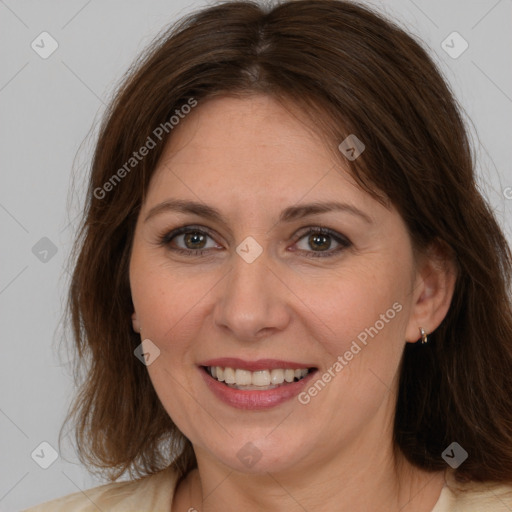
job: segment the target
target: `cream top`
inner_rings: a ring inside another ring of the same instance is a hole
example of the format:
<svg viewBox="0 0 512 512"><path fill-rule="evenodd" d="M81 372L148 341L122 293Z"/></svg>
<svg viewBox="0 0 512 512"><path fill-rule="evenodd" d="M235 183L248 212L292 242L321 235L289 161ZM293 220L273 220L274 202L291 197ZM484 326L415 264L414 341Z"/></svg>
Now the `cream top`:
<svg viewBox="0 0 512 512"><path fill-rule="evenodd" d="M81 492L74 493L27 509L21 512L170 512L177 481L177 473L170 467L155 474L134 481L110 483ZM512 485L502 485L486 483L457 484L447 472L446 481L438 500L431 512L512 512Z"/></svg>

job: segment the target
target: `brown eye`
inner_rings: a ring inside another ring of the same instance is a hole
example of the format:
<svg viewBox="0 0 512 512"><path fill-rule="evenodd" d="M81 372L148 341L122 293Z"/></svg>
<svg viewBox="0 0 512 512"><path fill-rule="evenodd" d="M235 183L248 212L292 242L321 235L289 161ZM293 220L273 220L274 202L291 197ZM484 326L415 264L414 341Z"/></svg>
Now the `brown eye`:
<svg viewBox="0 0 512 512"><path fill-rule="evenodd" d="M318 227L309 230L297 240L296 245L299 250L309 257L324 257L334 256L352 245L348 239L342 235L327 228Z"/></svg>
<svg viewBox="0 0 512 512"><path fill-rule="evenodd" d="M308 239L308 243L310 247L314 250L326 250L330 248L331 244L331 239L329 235L319 234L314 234L309 235Z"/></svg>
<svg viewBox="0 0 512 512"><path fill-rule="evenodd" d="M198 249L203 249L206 244L207 235L197 231L193 231L184 234L184 241L186 248L193 250Z"/></svg>
<svg viewBox="0 0 512 512"><path fill-rule="evenodd" d="M222 249L222 247L216 243L212 236L207 231L191 226L184 226L167 233L160 238L160 245L167 247L170 250L180 253L191 255L200 255L210 251L210 249Z"/></svg>

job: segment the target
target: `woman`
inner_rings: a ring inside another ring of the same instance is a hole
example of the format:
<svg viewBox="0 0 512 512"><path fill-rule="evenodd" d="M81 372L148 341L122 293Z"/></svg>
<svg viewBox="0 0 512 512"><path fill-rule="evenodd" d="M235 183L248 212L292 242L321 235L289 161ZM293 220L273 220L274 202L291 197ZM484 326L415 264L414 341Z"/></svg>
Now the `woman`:
<svg viewBox="0 0 512 512"><path fill-rule="evenodd" d="M476 188L470 147L454 98L429 57L411 37L367 8L345 1L309 0L285 3L267 10L252 2L228 2L191 15L153 45L128 76L105 118L95 153L69 303L80 364L90 357L88 373L68 419L74 419L81 461L115 479L128 470L136 481L112 483L35 507L32 511L88 510L189 511L245 510L396 511L504 511L512 509L512 326L509 294L510 251L492 213Z"/></svg>

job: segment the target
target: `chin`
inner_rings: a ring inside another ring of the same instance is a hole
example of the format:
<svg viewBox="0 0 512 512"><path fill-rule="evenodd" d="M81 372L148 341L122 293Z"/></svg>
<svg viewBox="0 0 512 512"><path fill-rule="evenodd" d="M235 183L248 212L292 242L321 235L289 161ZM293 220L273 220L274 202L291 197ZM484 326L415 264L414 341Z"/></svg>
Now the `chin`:
<svg viewBox="0 0 512 512"><path fill-rule="evenodd" d="M239 439L235 438L230 440L230 447L240 447L233 451L225 452L211 451L214 457L233 470L241 473L254 474L279 473L297 469L301 460L314 450L314 446L308 446L300 440L290 442L289 435L275 436L271 440L267 430L267 437L255 436L252 442L246 435ZM310 435L305 437L310 439Z"/></svg>

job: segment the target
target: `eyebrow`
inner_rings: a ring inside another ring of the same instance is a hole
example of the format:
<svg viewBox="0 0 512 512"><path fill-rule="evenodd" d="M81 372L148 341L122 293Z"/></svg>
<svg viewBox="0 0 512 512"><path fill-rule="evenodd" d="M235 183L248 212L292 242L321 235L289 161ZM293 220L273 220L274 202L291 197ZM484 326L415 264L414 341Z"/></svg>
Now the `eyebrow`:
<svg viewBox="0 0 512 512"><path fill-rule="evenodd" d="M342 211L359 217L371 225L372 221L369 216L357 208L348 204L336 202L314 202L295 206L291 206L284 209L279 216L279 222L291 222L308 216L335 211ZM226 224L219 210L211 206L201 203L189 200L169 199L153 207L145 218L144 222L161 213L170 211L174 212L194 214L203 217L208 218L222 224Z"/></svg>

